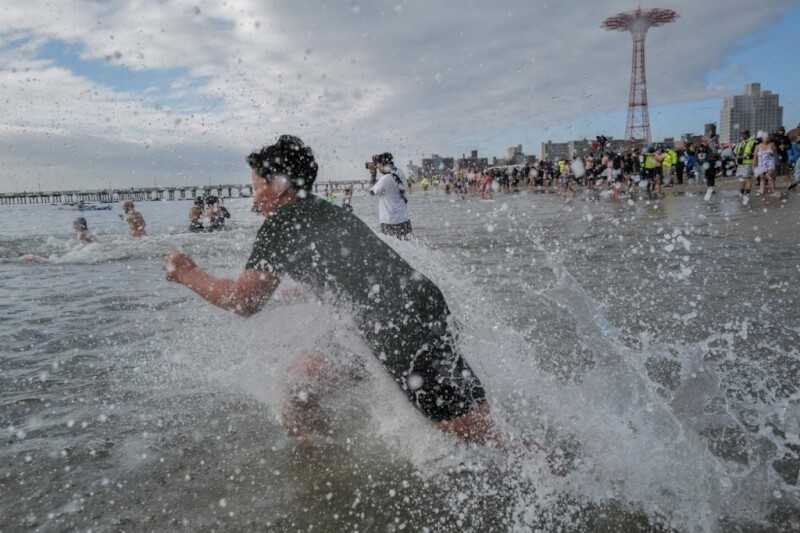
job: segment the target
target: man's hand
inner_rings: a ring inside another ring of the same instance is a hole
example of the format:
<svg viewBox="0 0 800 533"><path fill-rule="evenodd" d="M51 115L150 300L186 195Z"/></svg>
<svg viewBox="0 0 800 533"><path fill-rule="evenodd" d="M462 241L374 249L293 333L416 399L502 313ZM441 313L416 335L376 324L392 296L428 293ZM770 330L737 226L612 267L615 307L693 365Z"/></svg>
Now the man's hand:
<svg viewBox="0 0 800 533"><path fill-rule="evenodd" d="M168 255L166 256L162 264L162 268L166 271L166 280L173 281L180 283L183 276L187 273L197 268L196 263L187 255L177 251L173 251Z"/></svg>
<svg viewBox="0 0 800 533"><path fill-rule="evenodd" d="M280 275L272 272L264 272L257 270L245 270L234 280L215 277L202 270L188 255L173 250L163 261L162 267L166 272L166 280L174 281L191 289L209 302L221 308L233 311L242 316L250 316L262 309L280 283Z"/></svg>

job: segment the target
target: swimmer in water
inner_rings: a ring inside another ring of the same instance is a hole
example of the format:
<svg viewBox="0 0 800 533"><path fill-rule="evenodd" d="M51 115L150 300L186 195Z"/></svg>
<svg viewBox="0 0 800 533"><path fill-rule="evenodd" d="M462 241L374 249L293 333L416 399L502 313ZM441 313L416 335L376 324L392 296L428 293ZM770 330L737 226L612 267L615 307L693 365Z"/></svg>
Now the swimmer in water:
<svg viewBox="0 0 800 533"><path fill-rule="evenodd" d="M204 232L204 227L202 219L203 217L205 203L203 197L196 197L194 200L194 204L189 213L190 224L189 229L190 232Z"/></svg>
<svg viewBox="0 0 800 533"><path fill-rule="evenodd" d="M79 243L87 244L97 242L96 238L88 229L87 222L84 217L78 217L73 222L73 228L76 232L76 237ZM49 259L44 257L32 254L27 254L20 256L20 260L26 263L33 264L41 264L50 263Z"/></svg>
<svg viewBox="0 0 800 533"><path fill-rule="evenodd" d="M77 240L81 243L93 243L97 241L95 237L88 229L87 222L84 217L77 217L73 222L73 228L77 233Z"/></svg>
<svg viewBox="0 0 800 533"><path fill-rule="evenodd" d="M143 216L139 212L135 210L133 201L125 201L122 206L124 213L128 216L125 218L121 213L119 217L128 223L131 233L135 237L141 237L147 235L145 228L146 225Z"/></svg>
<svg viewBox="0 0 800 533"><path fill-rule="evenodd" d="M352 202L351 204L352 198L352 187L347 187L344 192L344 196L342 202L342 207L349 212L353 212Z"/></svg>
<svg viewBox="0 0 800 533"><path fill-rule="evenodd" d="M206 199L207 208L205 212L205 216L209 221L207 231L216 231L224 229L225 219L230 218L230 213L224 206L220 205L216 196L208 196Z"/></svg>

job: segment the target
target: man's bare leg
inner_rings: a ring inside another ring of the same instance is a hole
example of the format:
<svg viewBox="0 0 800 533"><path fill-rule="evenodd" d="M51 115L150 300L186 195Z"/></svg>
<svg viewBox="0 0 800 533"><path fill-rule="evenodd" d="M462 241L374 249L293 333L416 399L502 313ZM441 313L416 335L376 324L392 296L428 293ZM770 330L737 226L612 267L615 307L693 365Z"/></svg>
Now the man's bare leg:
<svg viewBox="0 0 800 533"><path fill-rule="evenodd" d="M496 431L496 427L490 415L490 407L488 402L484 402L468 413L454 419L445 421L434 422L433 425L443 432L457 436L465 442L471 444L484 445L488 443L495 443L499 446L501 443Z"/></svg>
<svg viewBox="0 0 800 533"><path fill-rule="evenodd" d="M329 424L322 410L320 402L321 397L330 392L334 385L342 379L341 372L332 365L325 357L316 353L304 352L297 357L288 368L288 380L286 386L286 400L281 413L281 421L290 438L299 444L310 449L314 447L313 438L314 433L324 432L329 428Z"/></svg>
<svg viewBox="0 0 800 533"><path fill-rule="evenodd" d="M434 426L445 433L455 435L468 444L487 445L492 445L503 451L530 452L541 452L545 451L541 445L534 441L524 438L515 443L510 442L499 435L494 422L490 414L490 407L488 402L484 402L472 411L460 417L446 421L434 422ZM553 475L564 476L568 471L560 456L553 452L549 452L546 457L547 464Z"/></svg>

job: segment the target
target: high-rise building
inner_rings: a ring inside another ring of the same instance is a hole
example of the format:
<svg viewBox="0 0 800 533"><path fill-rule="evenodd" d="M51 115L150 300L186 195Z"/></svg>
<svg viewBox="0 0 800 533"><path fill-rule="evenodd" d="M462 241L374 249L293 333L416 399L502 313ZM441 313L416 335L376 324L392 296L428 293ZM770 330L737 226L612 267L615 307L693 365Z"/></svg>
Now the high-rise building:
<svg viewBox="0 0 800 533"><path fill-rule="evenodd" d="M779 104L779 95L768 91L762 91L760 83L752 83L745 86L745 95L738 95L725 98L720 116L720 142L738 142L741 131L749 130L753 136L759 131L765 131L772 134L783 124L783 109Z"/></svg>
<svg viewBox="0 0 800 533"><path fill-rule="evenodd" d="M433 154L431 158L422 158L422 171L425 176L435 176L447 173L453 173L455 165L453 157L442 157L437 154Z"/></svg>
<svg viewBox="0 0 800 533"><path fill-rule="evenodd" d="M629 151L632 147L630 142L622 139L616 140L610 137L605 137L605 145L601 148L597 142L584 139L565 142L554 143L550 141L541 144L541 158L544 160L555 161L561 159L571 159L591 154L601 154L605 152L622 153Z"/></svg>
<svg viewBox="0 0 800 533"><path fill-rule="evenodd" d="M406 170L407 178L415 182L421 180L422 176L422 168L419 166L414 164L413 160L409 160Z"/></svg>
<svg viewBox="0 0 800 533"><path fill-rule="evenodd" d="M478 156L478 150L472 150L469 157L462 153L462 158L457 161L457 167L459 170L464 169L475 171L484 170L488 167L488 158Z"/></svg>

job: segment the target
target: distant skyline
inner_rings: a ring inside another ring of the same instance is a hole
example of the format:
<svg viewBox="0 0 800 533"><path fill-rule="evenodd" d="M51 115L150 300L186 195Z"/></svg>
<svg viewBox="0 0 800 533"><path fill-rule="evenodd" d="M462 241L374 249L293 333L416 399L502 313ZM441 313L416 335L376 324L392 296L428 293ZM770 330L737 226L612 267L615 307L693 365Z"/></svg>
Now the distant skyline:
<svg viewBox="0 0 800 533"><path fill-rule="evenodd" d="M0 98L5 103L0 123L0 192L154 186L247 182L249 174L243 157L285 132L299 135L313 148L320 164L320 181L365 178L364 162L374 153L390 151L402 165L436 154L457 157L476 149L484 157L503 156L508 147L522 144L525 153L539 155L541 142L625 135L632 38L626 33L607 32L599 26L611 14L636 9L636 1L507 0L499 3L448 0L430 3L420 0L262 1L258 0L133 2L28 0L0 6ZM652 138L657 139L701 132L705 122L718 123L724 97L740 94L749 82L780 95L787 130L800 123L799 78L793 55L799 41L800 0L703 2L670 0L641 2L641 7L672 9L680 14L678 21L647 33L647 82Z"/></svg>

